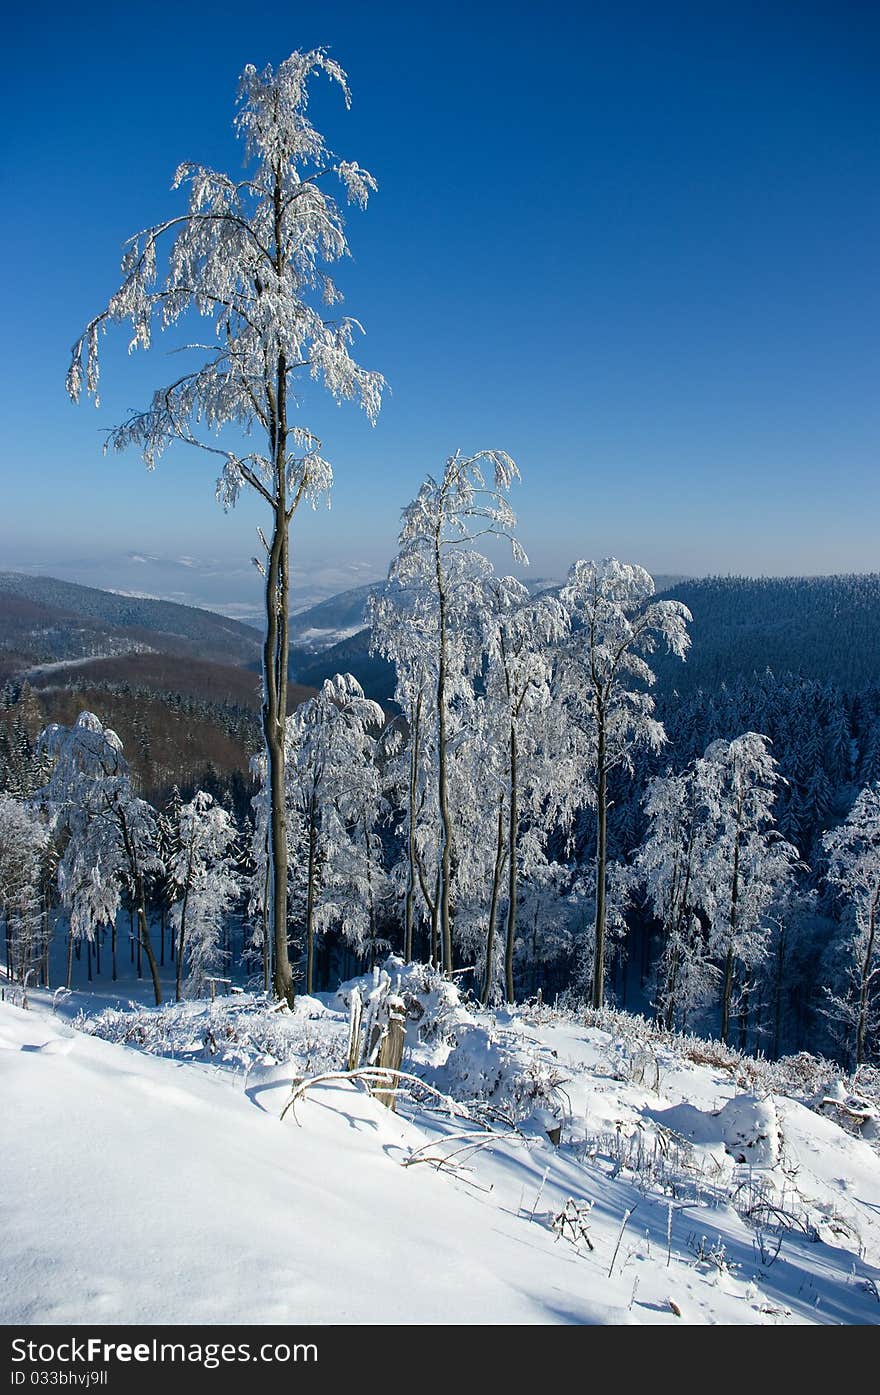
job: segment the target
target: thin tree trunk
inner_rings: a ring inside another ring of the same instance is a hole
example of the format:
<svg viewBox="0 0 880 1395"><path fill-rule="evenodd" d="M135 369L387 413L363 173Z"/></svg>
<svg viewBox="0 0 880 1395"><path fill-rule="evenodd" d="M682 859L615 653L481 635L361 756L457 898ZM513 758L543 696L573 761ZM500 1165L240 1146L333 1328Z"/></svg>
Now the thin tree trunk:
<svg viewBox="0 0 880 1395"><path fill-rule="evenodd" d="M496 848L487 933L485 963L485 975L482 1002L484 1006L488 1006L494 971L494 951L497 910L506 851L504 833L504 798L502 793L499 799L497 826Z"/></svg>
<svg viewBox="0 0 880 1395"><path fill-rule="evenodd" d="M187 869L181 908L176 965L175 990L175 998L177 1002L181 1002L181 987L186 935L186 922L189 896L192 878L195 836L195 826L193 821L190 832L190 842L188 852Z"/></svg>
<svg viewBox="0 0 880 1395"><path fill-rule="evenodd" d="M120 810L119 823L132 880L138 924L138 950L139 962L141 947L146 954L153 984L156 1006L162 1003L162 992L158 969L149 931L146 909L145 888L136 849L132 843L125 816Z"/></svg>
<svg viewBox="0 0 880 1395"><path fill-rule="evenodd" d="M866 949L861 968L861 974L856 1049L856 1067L861 1065L865 1058L865 1042L868 1019L869 988L876 933L876 921L878 906L880 902L880 885L876 890L871 904L869 916L869 931Z"/></svg>
<svg viewBox="0 0 880 1395"><path fill-rule="evenodd" d="M408 831L407 844L408 860L407 883L405 901L404 950L404 961L411 962L413 955L414 902L417 876L416 861L416 835L418 764L420 752L422 692L420 690L417 698L412 729L410 733L410 763L408 801Z"/></svg>
<svg viewBox="0 0 880 1395"><path fill-rule="evenodd" d="M435 876L435 892L433 902L428 902L431 906L431 964L440 971L441 968L440 931L440 898L441 870L439 864Z"/></svg>
<svg viewBox="0 0 880 1395"><path fill-rule="evenodd" d="M376 923L373 884L372 864L369 833L366 812L364 812L362 822L365 844L365 852L367 875L368 897L368 918L371 949L370 964L371 971L375 963Z"/></svg>
<svg viewBox="0 0 880 1395"><path fill-rule="evenodd" d="M267 616L267 633L264 651L265 683L265 698L263 706L263 727L267 750L270 804L268 821L270 882L269 910L274 950L274 985L276 997L287 1000L292 1007L294 999L293 979L288 950L288 885L287 825L285 777L284 727L286 716L286 659L282 670L282 653L286 651L287 609L287 581L283 565L285 524L281 510L275 509L275 529L267 574L266 598Z"/></svg>
<svg viewBox="0 0 880 1395"><path fill-rule="evenodd" d="M158 968L150 937L145 904L143 881L139 877L137 917L139 929L139 939L147 958L153 984L155 999L157 1007L162 1001L162 991Z"/></svg>
<svg viewBox="0 0 880 1395"><path fill-rule="evenodd" d="M786 943L786 933L784 925L780 923L779 937L777 945L776 960L776 981L774 987L774 1029L772 1053L775 1060L779 1058L781 1041L783 978Z"/></svg>
<svg viewBox="0 0 880 1395"><path fill-rule="evenodd" d="M507 866L508 880L508 899L505 952L505 984L508 1003L514 1003L514 977L513 970L515 943L518 890L517 837L519 815L518 810L518 742L515 722L511 720L509 753L510 765L510 789L509 793Z"/></svg>
<svg viewBox="0 0 880 1395"><path fill-rule="evenodd" d="M450 894L452 855L452 825L448 795L448 768L446 706L446 600L438 540L435 552L435 558L439 608L439 641L437 695L438 719L438 797L441 826L441 850L439 896L439 914L444 973L448 976L452 975L453 963Z"/></svg>
<svg viewBox="0 0 880 1395"><path fill-rule="evenodd" d="M270 988L271 976L268 905L269 901L269 889L270 867L268 857L268 840L266 850L266 870L264 882L263 895L261 914L263 965L264 991L268 994Z"/></svg>
<svg viewBox="0 0 880 1395"><path fill-rule="evenodd" d="M310 804L309 819L309 844L306 917L306 992L310 995L313 991L314 950L314 929L313 925L314 913L315 886L316 848L317 839L315 823L316 813L314 796Z"/></svg>
<svg viewBox="0 0 880 1395"><path fill-rule="evenodd" d="M600 713L598 730L597 775L597 845L596 868L596 905L592 1005L596 1010L603 1006L605 967L606 907L607 825L607 752L604 714Z"/></svg>
<svg viewBox="0 0 880 1395"><path fill-rule="evenodd" d="M427 884L427 875L417 848L414 848L419 885L430 919L430 930L429 959L432 965L439 968L439 959L437 951L439 943L438 927L439 923L438 911L439 881L439 868L435 880L435 893L433 899L429 894Z"/></svg>
<svg viewBox="0 0 880 1395"><path fill-rule="evenodd" d="M738 919L740 842L742 810L741 798L737 807L737 816L734 846L729 929L722 1002L721 1039L726 1045L728 1040L734 973L734 960Z"/></svg>
<svg viewBox="0 0 880 1395"><path fill-rule="evenodd" d="M50 905L48 881L44 881L42 911L43 937L42 968L41 968L42 984L44 988L49 988L49 953L51 936L50 917Z"/></svg>

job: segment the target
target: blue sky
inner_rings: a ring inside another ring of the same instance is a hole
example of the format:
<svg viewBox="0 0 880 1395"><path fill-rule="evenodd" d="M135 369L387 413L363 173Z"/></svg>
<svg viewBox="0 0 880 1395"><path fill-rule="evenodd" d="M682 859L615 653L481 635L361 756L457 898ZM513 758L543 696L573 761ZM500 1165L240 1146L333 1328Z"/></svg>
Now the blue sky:
<svg viewBox="0 0 880 1395"><path fill-rule="evenodd" d="M103 458L101 432L169 376L160 338L149 355L126 356L124 330L105 343L102 410L68 404L63 383L70 343L115 287L122 241L179 206L168 185L183 158L238 170L242 156L231 130L237 75L246 62L277 62L292 50L326 43L348 72L355 100L349 113L328 85L316 90L312 117L336 150L373 170L381 187L367 212L348 217L353 259L338 269L348 311L365 324L360 360L384 372L393 389L376 427L315 397L303 417L321 433L337 477L332 510L296 523L302 598L382 573L393 548L401 508L452 450L499 446L512 453L524 473L513 499L534 574L561 575L574 557L615 554L662 572L816 572L878 569L878 49L878 12L873 4L518 4L266 4L258 12L220 0L209 12L200 4L42 6L7 19L3 125L5 333L0 340L5 508L0 521L0 562L232 606L252 600L255 505L226 516L214 502L211 463L182 448L148 476L137 456ZM160 558L146 573L130 554Z"/></svg>

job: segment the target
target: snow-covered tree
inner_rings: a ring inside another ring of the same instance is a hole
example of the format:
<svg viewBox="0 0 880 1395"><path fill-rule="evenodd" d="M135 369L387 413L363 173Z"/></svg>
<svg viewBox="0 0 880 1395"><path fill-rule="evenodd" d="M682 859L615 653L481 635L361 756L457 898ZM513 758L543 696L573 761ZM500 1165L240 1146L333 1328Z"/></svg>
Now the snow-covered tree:
<svg viewBox="0 0 880 1395"><path fill-rule="evenodd" d="M633 749L643 745L657 750L666 738L662 724L653 717L654 701L648 690L656 679L646 660L662 642L671 653L684 660L690 642L686 626L692 618L688 608L676 601L653 601L655 590L652 578L642 567L611 558L601 562L578 560L571 568L560 598L569 611L572 633L562 670L563 699L569 723L580 741L585 791L596 812L596 900L593 1007L602 1007L605 964L608 783L610 773L618 767L631 767Z"/></svg>
<svg viewBox="0 0 880 1395"><path fill-rule="evenodd" d="M74 346L67 388L75 401L84 389L98 400L99 338L111 322L130 321L133 347L149 348L154 332L201 316L198 344L188 343L189 366L155 392L151 404L109 433L110 447L139 446L149 469L169 445L181 441L218 455L223 463L216 494L227 509L247 487L267 505L270 530L260 536L266 556L256 562L265 577L266 634L263 658L263 724L269 775L269 914L274 944L275 994L293 1002L293 989L287 942L287 837L285 825L284 724L287 710L290 524L301 502L315 503L328 492L333 474L315 434L294 419L302 378L319 381L337 401L358 400L372 423L378 413L384 382L380 374L362 369L350 353L358 322L331 312L342 296L325 268L349 252L339 205L324 186L329 175L338 176L348 200L364 206L377 184L357 163L335 158L307 116L310 78L323 72L350 99L344 70L321 48L292 54L276 68L247 66L241 78L236 129L245 146L246 172L240 179L191 162L178 167L173 186L189 188L187 209L148 228L131 239L122 263L123 283Z"/></svg>
<svg viewBox="0 0 880 1395"><path fill-rule="evenodd" d="M42 954L41 933L41 896L42 868L50 843L50 829L38 813L18 799L3 795L0 799L0 908L5 928L7 974L24 985L29 971L35 968Z"/></svg>
<svg viewBox="0 0 880 1395"><path fill-rule="evenodd" d="M188 968L189 984L196 994L202 992L205 975L220 968L223 958L221 939L224 923L242 888L237 862L236 829L231 815L206 792L199 790L191 801L180 804L175 813L175 826L166 872L171 898L170 920L176 939L176 999L180 1002L184 965Z"/></svg>
<svg viewBox="0 0 880 1395"><path fill-rule="evenodd" d="M46 727L39 737L40 747L55 763L41 798L53 811L68 840L57 870L62 902L69 912L68 987L70 978L70 950L76 938L93 940L97 927L110 924L115 941L115 924L124 891L131 896L137 917L139 941L147 957L157 1005L162 1001L161 985L150 934L146 906L146 879L164 870L157 852L158 832L155 810L135 793L119 737L94 714L85 710L70 728L56 723Z"/></svg>
<svg viewBox="0 0 880 1395"><path fill-rule="evenodd" d="M439 827L439 845L434 892L425 886L426 895L432 896L445 973L453 969L452 907L453 813L450 797L450 753L456 730L455 700L468 699L472 690L466 682L474 606L479 604L480 583L489 573L489 563L473 546L478 538L491 535L509 540L516 561L528 561L513 534L515 519L506 496L519 473L512 459L502 451L481 451L469 457L457 452L448 459L440 481L428 475L417 496L404 510L397 557L392 562L385 591L372 613L376 649L401 667L404 677L399 697L412 732L411 703L418 704L418 740L423 751L429 741L436 763L436 803ZM409 643L399 613L408 613L412 620Z"/></svg>
<svg viewBox="0 0 880 1395"><path fill-rule="evenodd" d="M349 674L338 674L324 682L318 695L299 706L288 719L286 728L288 788L292 835L295 829L297 862L304 873L304 905L306 961L305 992L314 991L315 932L336 922L356 950L375 937L381 871L375 840L375 827L379 812L379 777L375 762L375 736L385 723L381 706L365 697L361 685Z"/></svg>
<svg viewBox="0 0 880 1395"><path fill-rule="evenodd" d="M391 871L392 883L399 888L403 909L403 956L408 963L413 957L416 920L431 922L430 961L438 963L434 942L438 939L437 902L433 893L436 834L436 733L431 718L436 687L435 665L436 643L434 617L423 596L417 596L390 578L382 594L370 600L371 648L393 661L396 675L394 699L401 710L386 768L386 786L398 812L397 827L403 854Z"/></svg>
<svg viewBox="0 0 880 1395"><path fill-rule="evenodd" d="M553 597L530 598L527 588L513 577L492 578L485 584L482 620L486 658L482 720L477 728L483 738L483 770L478 788L491 792L494 817L488 823L498 834L492 841L492 886L486 936L483 1000L487 1004L493 986L495 927L505 872L507 905L504 938L504 982L507 1001L514 1001L514 968L520 872L536 873L545 856L545 838L534 836L524 845L522 835L525 828L547 830L565 795L565 773L572 768L558 750L558 726L552 708L553 651L567 634L568 618L562 604Z"/></svg>
<svg viewBox="0 0 880 1395"><path fill-rule="evenodd" d="M856 928L847 945L848 992L832 995L832 1009L850 1030L856 1066L870 1059L876 1049L875 1037L880 1018L880 935L878 931L878 912L880 908L880 782L875 782L860 792L845 822L824 835L823 844L828 857L827 879L842 893L854 916Z"/></svg>
<svg viewBox="0 0 880 1395"><path fill-rule="evenodd" d="M650 829L636 859L636 866L645 883L649 903L663 931L663 946L655 971L654 1008L665 1027L684 1026L695 1011L706 1004L716 984L719 973L711 961L705 925L706 909L713 899L707 881L713 827L702 787L700 761L693 762L684 772L652 780L644 801Z"/></svg>
<svg viewBox="0 0 880 1395"><path fill-rule="evenodd" d="M767 737L750 731L729 742L720 740L711 744L699 764L701 795L709 809L710 840L705 863L706 907L710 922L711 954L722 966L721 1038L727 1042L736 985L743 1004L749 994L749 972L763 957L773 928L767 912L788 890L795 871L801 864L796 848L784 841L772 825L772 811L780 778L776 761L769 753Z"/></svg>

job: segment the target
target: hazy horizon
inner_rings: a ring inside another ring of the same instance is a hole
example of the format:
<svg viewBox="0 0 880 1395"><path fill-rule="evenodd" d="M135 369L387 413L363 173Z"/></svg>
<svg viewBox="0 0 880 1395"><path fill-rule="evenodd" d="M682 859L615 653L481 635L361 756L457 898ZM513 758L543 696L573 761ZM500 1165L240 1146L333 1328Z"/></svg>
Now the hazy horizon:
<svg viewBox="0 0 880 1395"><path fill-rule="evenodd" d="M47 577L138 598L164 600L208 610L260 626L264 612L262 579L252 565L229 570L218 560L183 555L175 558L132 552L95 557L76 557L34 560L14 556L8 548L0 547L0 570ZM307 576L303 576L304 562L294 574L292 610L293 614L342 593L384 580L388 566L374 567L369 563L352 561L346 565L315 564ZM873 570L773 572L733 571L690 572L674 566L650 569L653 577L698 580L709 576L758 578L817 577L846 574L871 575ZM524 578L562 582L566 567L509 567L505 569ZM639 558L623 557L628 562Z"/></svg>

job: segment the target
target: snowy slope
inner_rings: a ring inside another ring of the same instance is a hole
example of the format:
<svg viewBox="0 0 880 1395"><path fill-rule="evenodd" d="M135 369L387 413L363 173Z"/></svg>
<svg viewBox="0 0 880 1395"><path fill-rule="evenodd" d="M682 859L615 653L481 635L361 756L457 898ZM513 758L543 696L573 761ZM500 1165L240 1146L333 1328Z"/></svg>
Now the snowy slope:
<svg viewBox="0 0 880 1395"><path fill-rule="evenodd" d="M714 1114L730 1099L747 1100L728 1073L674 1057L635 1062L630 1044L555 1014L475 1015L453 1000L441 1005L440 1030L426 1030L438 994L420 1024L410 1024L404 1065L443 1089L498 1103L468 1119L405 1101L395 1116L349 1081L316 1087L280 1122L291 1078L337 1064L346 1033L346 993L320 1001L301 998L295 1014L272 1014L252 999L127 1012L72 1024L36 994L29 1010L0 1003L0 1072L4 1103L4 1184L0 1192L3 1255L0 1322L280 1323L284 1322L641 1323L876 1323L880 1318L880 1160L871 1145L792 1099L773 1105L782 1133L781 1157L764 1167L744 1167L724 1148L731 1118ZM539 1114L513 1128L503 1122L521 1085L519 1072L561 1107L562 1144L551 1145ZM781 1232L742 1218L743 1197L761 1197L768 1187L789 1221ZM552 1227L569 1199L587 1228L577 1245ZM121 1035L123 1030L147 1050L90 1034Z"/></svg>

